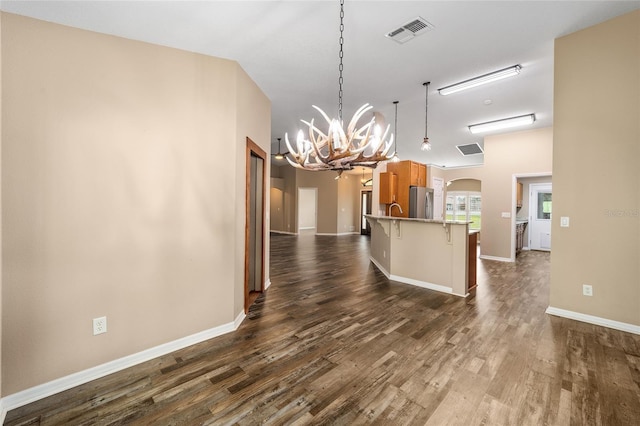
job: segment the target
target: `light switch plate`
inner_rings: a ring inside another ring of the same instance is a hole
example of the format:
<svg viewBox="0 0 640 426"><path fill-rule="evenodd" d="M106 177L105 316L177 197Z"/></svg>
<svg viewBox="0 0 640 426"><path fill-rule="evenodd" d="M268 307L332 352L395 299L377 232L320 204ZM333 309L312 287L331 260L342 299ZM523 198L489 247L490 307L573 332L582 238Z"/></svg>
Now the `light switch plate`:
<svg viewBox="0 0 640 426"><path fill-rule="evenodd" d="M509 218L511 217L511 213L509 212L502 212L501 215L502 218Z"/></svg>
<svg viewBox="0 0 640 426"><path fill-rule="evenodd" d="M560 226L563 227L569 227L570 222L570 218L568 217L561 217L560 220Z"/></svg>

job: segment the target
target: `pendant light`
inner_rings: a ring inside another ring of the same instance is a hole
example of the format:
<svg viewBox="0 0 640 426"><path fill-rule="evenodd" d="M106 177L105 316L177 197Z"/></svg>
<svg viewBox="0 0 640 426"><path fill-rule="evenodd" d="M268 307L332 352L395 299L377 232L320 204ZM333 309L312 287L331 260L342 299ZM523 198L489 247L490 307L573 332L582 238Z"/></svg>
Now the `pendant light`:
<svg viewBox="0 0 640 426"><path fill-rule="evenodd" d="M277 138L278 142L278 151L275 157L276 160L280 160L284 159L284 155L281 152L281 138Z"/></svg>
<svg viewBox="0 0 640 426"><path fill-rule="evenodd" d="M350 170L358 166L375 168L379 162L389 160L387 154L393 142L393 135L386 141L390 126L383 132L375 123L375 118L371 119L368 123L361 127L357 128L358 121L373 107L369 104L365 104L357 110L349 123L345 128L342 118L343 77L344 9L344 0L340 0L339 54L338 105L338 119L332 119L322 110L316 106L312 105L322 116L328 124L328 131L322 131L314 123L313 119L309 122L302 120L308 127L308 141L303 132L299 131L295 146L291 144L285 132L285 140L290 154L286 158L293 167L314 171L329 170L336 170L339 175L345 170Z"/></svg>
<svg viewBox="0 0 640 426"><path fill-rule="evenodd" d="M426 82L422 84L426 87L425 88L426 95L425 96L425 135L423 141L421 145L421 151L430 151L432 147L428 137L428 93L430 82Z"/></svg>
<svg viewBox="0 0 640 426"><path fill-rule="evenodd" d="M397 153L397 117L398 105L399 101L394 101L393 104L395 105L395 109L394 130L394 137L395 135L394 142L394 153L392 157L392 161L395 162L399 162L400 160Z"/></svg>

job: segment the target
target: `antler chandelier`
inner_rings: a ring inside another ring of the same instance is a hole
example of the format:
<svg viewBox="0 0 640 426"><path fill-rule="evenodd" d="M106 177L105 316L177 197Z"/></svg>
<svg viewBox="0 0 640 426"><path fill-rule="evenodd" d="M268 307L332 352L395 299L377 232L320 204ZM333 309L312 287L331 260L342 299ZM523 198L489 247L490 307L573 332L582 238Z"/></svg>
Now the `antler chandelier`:
<svg viewBox="0 0 640 426"><path fill-rule="evenodd" d="M339 176L344 170L350 170L356 167L366 167L375 168L378 162L388 160L387 154L393 143L393 134L387 140L390 124L382 134L380 127L375 124L375 116L366 124L358 128L358 121L374 107L366 103L357 110L346 129L343 129L342 110L343 84L343 62L344 0L340 0L339 77L338 110L338 119L331 119L322 109L313 105L326 121L329 130L325 133L316 126L313 119L309 122L301 120L308 128L308 139L305 139L301 129L298 133L295 148L290 142L285 132L285 140L289 153L287 159L293 167L314 171L331 170L338 171Z"/></svg>

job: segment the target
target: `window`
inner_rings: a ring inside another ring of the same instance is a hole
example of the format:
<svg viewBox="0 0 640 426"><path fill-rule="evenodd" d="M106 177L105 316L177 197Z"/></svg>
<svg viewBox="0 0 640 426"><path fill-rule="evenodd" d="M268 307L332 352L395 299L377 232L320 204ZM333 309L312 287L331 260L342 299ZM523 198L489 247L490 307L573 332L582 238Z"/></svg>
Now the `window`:
<svg viewBox="0 0 640 426"><path fill-rule="evenodd" d="M481 195L477 192L458 192L457 191L447 193L446 208L446 220L469 221L473 221L469 225L469 229L477 230L481 230Z"/></svg>
<svg viewBox="0 0 640 426"><path fill-rule="evenodd" d="M548 192L538 192L538 204L537 219L550 219L552 211L552 193Z"/></svg>

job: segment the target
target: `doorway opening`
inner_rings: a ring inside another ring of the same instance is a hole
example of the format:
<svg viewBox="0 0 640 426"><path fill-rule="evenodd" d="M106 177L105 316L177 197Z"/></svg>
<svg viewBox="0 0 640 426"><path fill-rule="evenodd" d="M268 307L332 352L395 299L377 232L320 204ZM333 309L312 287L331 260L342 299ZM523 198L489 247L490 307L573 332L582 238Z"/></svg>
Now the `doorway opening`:
<svg viewBox="0 0 640 426"><path fill-rule="evenodd" d="M317 230L317 188L298 188L298 233L315 233Z"/></svg>
<svg viewBox="0 0 640 426"><path fill-rule="evenodd" d="M515 262L517 254L521 251L534 250L551 251L551 207L552 173L530 173L528 174L514 174L512 179L512 212L511 235L511 261ZM542 203L538 206L538 195L539 189L543 193L548 192L549 195L542 195ZM538 207L542 209L540 213L540 219L538 219Z"/></svg>
<svg viewBox="0 0 640 426"><path fill-rule="evenodd" d="M265 194L266 152L247 137L246 144L246 206L245 229L245 261L244 309L247 314L249 308L264 290L264 252Z"/></svg>
<svg viewBox="0 0 640 426"><path fill-rule="evenodd" d="M552 208L552 186L549 182L548 184L530 184L529 213L529 250L551 251L551 230Z"/></svg>
<svg viewBox="0 0 640 426"><path fill-rule="evenodd" d="M360 235L371 235L371 230L369 222L366 220L365 215L367 214L371 214L372 210L372 190L362 190L360 198Z"/></svg>

